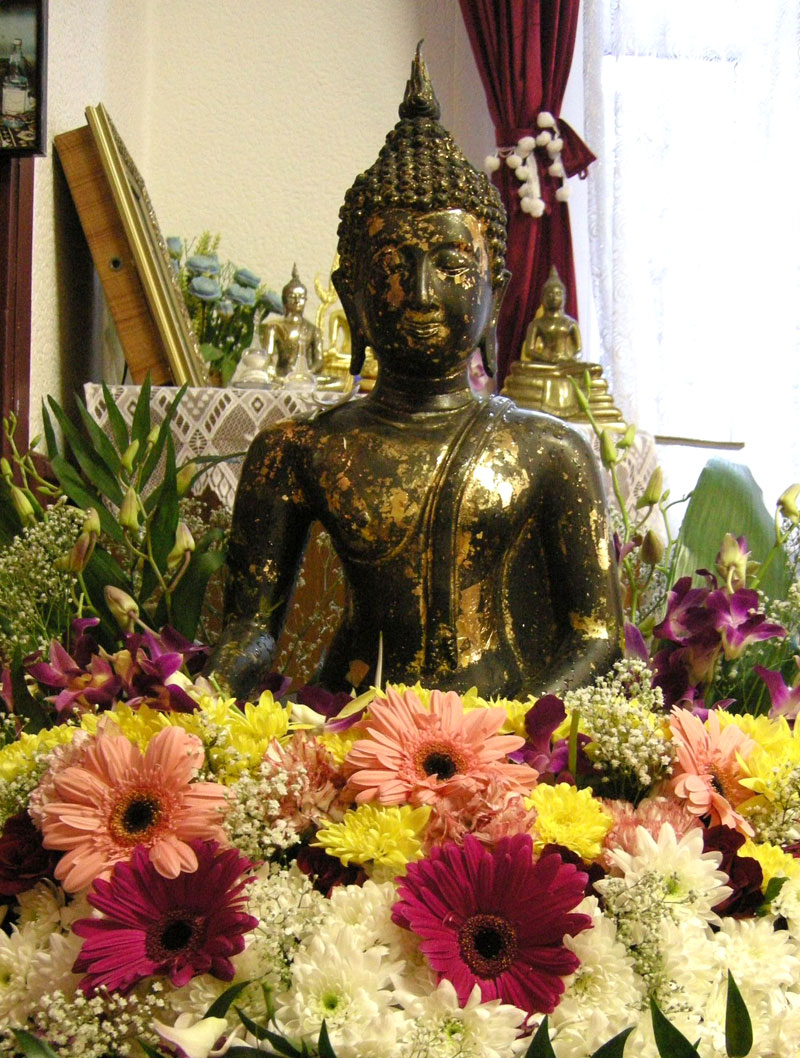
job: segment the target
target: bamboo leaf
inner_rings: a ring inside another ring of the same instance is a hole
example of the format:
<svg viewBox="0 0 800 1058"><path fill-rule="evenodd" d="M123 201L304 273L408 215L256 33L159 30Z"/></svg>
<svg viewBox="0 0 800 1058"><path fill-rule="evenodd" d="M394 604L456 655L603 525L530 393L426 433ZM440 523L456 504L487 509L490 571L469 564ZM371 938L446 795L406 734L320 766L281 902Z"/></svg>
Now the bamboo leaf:
<svg viewBox="0 0 800 1058"><path fill-rule="evenodd" d="M269 1030L264 1026L259 1025L238 1007L235 1007L236 1012L245 1027L250 1034L260 1041L267 1039L269 1035Z"/></svg>
<svg viewBox="0 0 800 1058"><path fill-rule="evenodd" d="M141 1039L138 1039L138 1044L149 1058L166 1058L166 1056L160 1051L153 1047L145 1041Z"/></svg>
<svg viewBox="0 0 800 1058"><path fill-rule="evenodd" d="M118 407L108 386L103 381L102 386L109 423L118 450L123 453L127 448L130 442L130 437L125 419Z"/></svg>
<svg viewBox="0 0 800 1058"><path fill-rule="evenodd" d="M58 1058L57 1054L50 1047L47 1043L23 1029L12 1029L17 1045L27 1058Z"/></svg>
<svg viewBox="0 0 800 1058"><path fill-rule="evenodd" d="M523 1058L556 1058L549 1036L548 1019L546 1015L542 1021Z"/></svg>
<svg viewBox="0 0 800 1058"><path fill-rule="evenodd" d="M61 427L65 437L82 471L99 493L118 506L122 503L123 495L119 484L110 468L106 466L101 456L85 439L53 398L49 397L49 403Z"/></svg>
<svg viewBox="0 0 800 1058"><path fill-rule="evenodd" d="M44 399L42 401L41 412L46 444L47 456L51 461L59 452L58 445L50 416L47 410Z"/></svg>
<svg viewBox="0 0 800 1058"><path fill-rule="evenodd" d="M680 1031L672 1025L658 1007L655 1001L650 999L650 1007L655 1040L660 1058L700 1058L698 1052Z"/></svg>
<svg viewBox="0 0 800 1058"><path fill-rule="evenodd" d="M728 974L728 986L726 1010L725 1033L726 1050L729 1058L745 1058L750 1054L753 1044L753 1033L751 1020L745 1002L729 969Z"/></svg>
<svg viewBox="0 0 800 1058"><path fill-rule="evenodd" d="M134 412L131 428L131 441L138 439L141 447L144 448L151 426L150 408L151 394L151 384L149 370L143 382Z"/></svg>
<svg viewBox="0 0 800 1058"><path fill-rule="evenodd" d="M634 1031L634 1027L630 1026L618 1034L604 1044L592 1054L592 1058L623 1058L625 1045L629 1035Z"/></svg>
<svg viewBox="0 0 800 1058"><path fill-rule="evenodd" d="M318 1051L321 1058L337 1058L336 1053L330 1041L325 1020L323 1019L320 1031L318 1043Z"/></svg>
<svg viewBox="0 0 800 1058"><path fill-rule="evenodd" d="M179 515L176 475L175 452L171 436L167 435L166 462L164 480L158 491L158 503L148 529L153 560L158 570L165 571L167 558L174 544ZM155 572L150 565L146 565L143 572L141 591L141 603L146 602L158 582Z"/></svg>
<svg viewBox="0 0 800 1058"><path fill-rule="evenodd" d="M155 444L144 462L141 474L140 487L143 491L146 484L150 479L159 462L167 437L171 431L171 424L180 403L188 387L185 383L178 391L171 403L159 429L159 433Z"/></svg>
<svg viewBox="0 0 800 1058"><path fill-rule="evenodd" d="M775 541L774 521L764 504L762 492L747 467L720 459L712 459L704 467L687 507L676 544L670 586L683 576L694 574L697 569L705 568L713 571L717 554L726 532L745 536L754 560L764 562ZM784 556L778 554L768 567L761 587L772 598L784 598L790 584Z"/></svg>
<svg viewBox="0 0 800 1058"><path fill-rule="evenodd" d="M57 455L51 461L51 467L58 481L66 495L78 506L85 510L93 506L97 511L103 530L118 543L124 543L124 536L121 528L105 506L100 495L89 487L63 456Z"/></svg>

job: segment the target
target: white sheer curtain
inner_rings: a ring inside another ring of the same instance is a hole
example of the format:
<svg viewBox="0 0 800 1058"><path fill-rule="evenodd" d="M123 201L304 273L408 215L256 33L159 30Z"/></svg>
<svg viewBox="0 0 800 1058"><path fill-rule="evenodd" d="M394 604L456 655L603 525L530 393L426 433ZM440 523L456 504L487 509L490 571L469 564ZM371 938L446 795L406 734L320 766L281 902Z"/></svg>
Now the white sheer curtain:
<svg viewBox="0 0 800 1058"><path fill-rule="evenodd" d="M589 214L594 302L603 357L616 401L629 419L651 433L747 443L744 450L727 457L750 465L770 507L784 487L800 475L800 4L789 0L584 0L585 139L598 156L589 178ZM669 476L673 450L662 450ZM699 470L708 454L697 454L694 463Z"/></svg>

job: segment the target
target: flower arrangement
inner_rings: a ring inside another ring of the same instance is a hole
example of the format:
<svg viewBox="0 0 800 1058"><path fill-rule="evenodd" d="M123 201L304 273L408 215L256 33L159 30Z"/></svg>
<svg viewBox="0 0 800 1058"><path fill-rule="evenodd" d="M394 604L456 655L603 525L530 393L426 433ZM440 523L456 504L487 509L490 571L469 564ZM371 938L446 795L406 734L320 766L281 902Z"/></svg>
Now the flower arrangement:
<svg viewBox="0 0 800 1058"><path fill-rule="evenodd" d="M74 619L41 650L13 662L2 684L6 710L0 736L0 1054L60 1058L201 1058L279 1055L289 1058L462 1058L787 1057L800 1049L800 769L796 570L797 489L784 493L758 565L746 540L722 533L698 579L681 576L681 561L696 562L704 489L713 487L717 514L723 495L717 478L698 485L677 538L648 551L640 518L669 504L657 480L619 528L620 573L627 601L626 652L610 673L568 693L518 701L493 699L490 688L458 694L421 687L377 686L356 697L276 684L249 703L228 698L203 674L204 647L170 625L158 578L135 608L118 607L115 643L87 582L68 585ZM6 515L36 498L29 485L7 485ZM604 440L604 459L611 469L625 456L626 435ZM79 496L76 473L55 508ZM122 506L104 507L106 518L122 519ZM34 630L51 636L61 617ZM82 463L90 483L98 466Z"/></svg>
<svg viewBox="0 0 800 1058"><path fill-rule="evenodd" d="M173 236L167 238L167 247L178 274L178 280L200 348L203 358L220 377L222 386L228 384L242 355L253 344L254 328L262 313L269 312L283 313L280 297L263 286L259 277L247 268L234 266L231 262L220 262L218 251L220 236L206 231L198 238L189 242Z"/></svg>

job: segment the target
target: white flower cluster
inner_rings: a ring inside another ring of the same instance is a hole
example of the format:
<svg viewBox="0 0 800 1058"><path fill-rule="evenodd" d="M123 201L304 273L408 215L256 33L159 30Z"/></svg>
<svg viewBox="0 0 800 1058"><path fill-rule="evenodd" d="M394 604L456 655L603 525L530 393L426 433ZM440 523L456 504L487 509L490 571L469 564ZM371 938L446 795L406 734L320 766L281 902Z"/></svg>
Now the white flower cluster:
<svg viewBox="0 0 800 1058"><path fill-rule="evenodd" d="M246 770L228 789L230 797L230 809L223 825L232 844L252 860L261 861L279 849L285 849L297 844L300 838L295 822L288 814L282 814L282 803L286 798L300 794L303 784L303 769L300 765L293 776L271 764L261 764L258 777Z"/></svg>
<svg viewBox="0 0 800 1058"><path fill-rule="evenodd" d="M485 168L491 173L500 167L502 157L508 167L512 169L520 182L519 193L521 210L536 218L541 217L545 211L545 203L542 197L536 148L541 148L546 154L548 161L546 168L547 175L562 182L554 194L557 201L566 203L570 194L566 173L561 156L564 145L555 117L546 110L537 115L537 125L541 131L535 136L523 136L513 148L500 148L485 159Z"/></svg>
<svg viewBox="0 0 800 1058"><path fill-rule="evenodd" d="M760 842L765 842L779 846L790 845L800 841L800 764L793 764L789 762L776 762L772 769L772 775L769 782L769 797L761 797L747 807L747 818L755 830L755 839Z"/></svg>
<svg viewBox="0 0 800 1058"><path fill-rule="evenodd" d="M635 796L637 792L645 791L668 774L673 762L673 748L664 724L662 691L650 687L651 673L644 662L634 659L624 659L616 663L610 674L598 677L591 686L569 692L565 697L565 704L569 713L579 712L581 728L592 740L586 750L595 768L612 787L617 796Z"/></svg>
<svg viewBox="0 0 800 1058"><path fill-rule="evenodd" d="M160 1041L152 1026L153 1018L161 1018L168 1008L163 992L164 986L156 980L126 996L102 992L89 999L80 992L68 994L61 990L42 996L42 1007L35 1017L36 1028L45 1033L50 1044L65 1054L79 1055L83 1058L103 1058L111 1054L124 1058L141 1055L137 1040L141 1037L153 1047Z"/></svg>
<svg viewBox="0 0 800 1058"><path fill-rule="evenodd" d="M16 652L23 656L37 649L45 649L53 636L60 637L67 628L73 609L71 605L71 587L75 575L59 567L59 560L68 555L80 533L85 516L85 511L59 503L47 509L42 520L24 528L9 546L0 551L0 615L0 658L8 660Z"/></svg>

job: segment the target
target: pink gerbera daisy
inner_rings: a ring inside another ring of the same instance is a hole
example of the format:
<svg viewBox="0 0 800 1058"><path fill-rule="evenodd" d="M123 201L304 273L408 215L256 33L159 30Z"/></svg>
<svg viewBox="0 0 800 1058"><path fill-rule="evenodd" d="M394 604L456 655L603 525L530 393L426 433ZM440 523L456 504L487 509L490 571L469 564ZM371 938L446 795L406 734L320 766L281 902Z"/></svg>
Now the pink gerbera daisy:
<svg viewBox="0 0 800 1058"><path fill-rule="evenodd" d="M432 692L428 710L413 691L408 690L402 695L387 687L387 700L374 699L363 727L368 737L355 742L344 763L351 772L348 785L358 802L377 800L382 804L429 803L466 787L477 788L490 779L502 782L508 791L526 793L535 783L538 773L528 765L507 762L506 756L524 745L524 738L498 733L507 716L503 708L478 708L464 714L461 700L455 692Z"/></svg>
<svg viewBox="0 0 800 1058"><path fill-rule="evenodd" d="M147 850L141 845L134 850L130 862L117 864L110 880L97 879L87 900L104 916L81 919L73 924L73 931L85 940L72 972L87 973L79 985L89 997L103 986L111 992L128 992L139 981L157 975L168 975L174 987L181 987L198 974L208 973L227 982L235 976L230 957L242 951L245 945L243 934L256 927L258 920L243 911L245 879L241 877L252 863L233 849L220 850L212 840L191 843L198 869L192 873L181 872L174 878L164 878L149 860Z"/></svg>
<svg viewBox="0 0 800 1058"><path fill-rule="evenodd" d="M178 727L168 727L159 732L150 742L145 753L124 736L98 735L86 750L80 764L66 768L53 777L54 797L42 808L43 847L65 851L54 872L68 892L83 889L119 861L129 859L136 845L146 846L156 872L166 877L175 877L182 871L191 872L197 869L197 858L189 843L193 839L213 839L226 844L220 821L227 805L226 788L213 782L191 782L205 758L201 740Z"/></svg>
<svg viewBox="0 0 800 1058"><path fill-rule="evenodd" d="M755 744L738 726L731 724L722 729L717 712L710 711L705 724L689 710L674 708L670 720L670 727L677 752L678 762L672 781L672 786L676 796L686 800L688 811L699 817L710 817L710 825L726 825L752 837L753 830L749 823L735 810L735 806L752 796L752 792L740 783L741 770L737 757L746 757Z"/></svg>
<svg viewBox="0 0 800 1058"><path fill-rule="evenodd" d="M484 1001L498 999L532 1013L552 1013L565 987L562 977L576 971L580 960L563 945L565 935L573 936L592 925L589 915L569 913L583 898L587 875L561 859L557 853L546 854L533 863L531 836L515 835L501 840L494 851L486 850L474 836L466 835L463 846L449 844L432 850L428 859L408 865L407 875L398 882L398 899L392 911L392 919L421 938L420 948L438 977L450 979L463 1006L477 983Z"/></svg>

